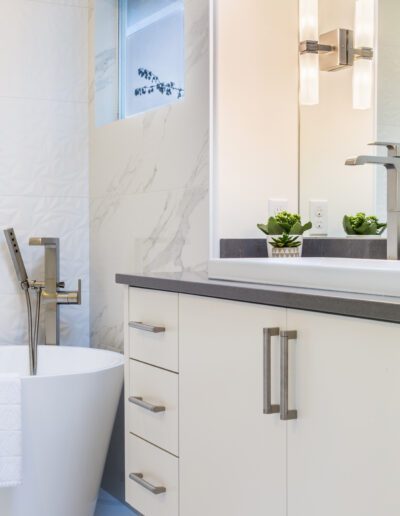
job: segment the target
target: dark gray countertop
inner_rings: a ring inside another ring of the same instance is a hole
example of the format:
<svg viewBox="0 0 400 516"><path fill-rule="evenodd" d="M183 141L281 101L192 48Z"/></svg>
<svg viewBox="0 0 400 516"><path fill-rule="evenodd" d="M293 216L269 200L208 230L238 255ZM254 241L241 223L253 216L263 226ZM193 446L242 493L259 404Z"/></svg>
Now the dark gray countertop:
<svg viewBox="0 0 400 516"><path fill-rule="evenodd" d="M209 280L206 274L186 273L145 274L116 274L116 282L134 287L173 292L237 301L325 313L397 323L400 323L400 298L338 292L312 289L308 289L274 286L235 282Z"/></svg>

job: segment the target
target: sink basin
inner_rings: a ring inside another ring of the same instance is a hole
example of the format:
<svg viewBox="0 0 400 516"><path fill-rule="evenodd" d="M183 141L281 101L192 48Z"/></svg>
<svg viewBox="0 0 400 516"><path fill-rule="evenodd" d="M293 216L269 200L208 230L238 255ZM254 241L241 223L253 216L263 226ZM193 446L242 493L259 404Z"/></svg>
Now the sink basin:
<svg viewBox="0 0 400 516"><path fill-rule="evenodd" d="M259 258L245 259L214 259L209 261L209 278L214 279L247 282L251 283L277 285L368 294L400 297L400 261L359 259L337 258L285 258L279 259Z"/></svg>

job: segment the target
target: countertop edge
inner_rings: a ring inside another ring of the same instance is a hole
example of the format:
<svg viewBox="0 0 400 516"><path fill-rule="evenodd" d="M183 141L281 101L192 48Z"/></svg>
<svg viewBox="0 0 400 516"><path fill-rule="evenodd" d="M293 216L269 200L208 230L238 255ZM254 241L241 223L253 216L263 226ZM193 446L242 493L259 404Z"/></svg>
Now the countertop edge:
<svg viewBox="0 0 400 516"><path fill-rule="evenodd" d="M281 290L277 288L263 289L256 285L244 284L237 284L218 282L208 282L150 276L123 274L116 274L116 283L138 288L173 292L198 296L272 306L344 316L395 323L400 323L400 303L392 302L385 300L370 299L366 296L362 299L354 293L354 297L340 297L336 291L334 295L330 295L325 290L323 294L298 292L294 289Z"/></svg>

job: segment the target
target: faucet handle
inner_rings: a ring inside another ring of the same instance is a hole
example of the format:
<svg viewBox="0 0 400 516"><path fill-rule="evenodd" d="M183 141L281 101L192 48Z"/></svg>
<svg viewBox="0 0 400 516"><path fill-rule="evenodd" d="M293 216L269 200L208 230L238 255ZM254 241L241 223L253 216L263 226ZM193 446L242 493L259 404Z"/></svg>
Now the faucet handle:
<svg viewBox="0 0 400 516"><path fill-rule="evenodd" d="M73 304L80 305L82 301L82 281L80 278L78 281L78 287L77 291L59 291L56 295L58 304Z"/></svg>
<svg viewBox="0 0 400 516"><path fill-rule="evenodd" d="M29 245L32 246L58 247L59 245L59 238L42 237L31 237L29 240Z"/></svg>
<svg viewBox="0 0 400 516"><path fill-rule="evenodd" d="M368 145L373 146L386 147L388 151L388 156L395 157L400 157L400 143L392 142L373 142Z"/></svg>

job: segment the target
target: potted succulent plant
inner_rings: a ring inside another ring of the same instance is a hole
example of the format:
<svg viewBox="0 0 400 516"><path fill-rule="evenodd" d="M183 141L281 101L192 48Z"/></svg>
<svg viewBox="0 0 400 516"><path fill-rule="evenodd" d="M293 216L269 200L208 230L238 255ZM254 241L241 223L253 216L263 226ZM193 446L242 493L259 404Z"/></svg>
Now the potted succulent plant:
<svg viewBox="0 0 400 516"><path fill-rule="evenodd" d="M302 254L303 236L304 232L312 228L312 222L302 225L300 215L282 211L274 217L269 217L267 224L258 224L257 226L263 233L267 235L267 244L269 257L300 257Z"/></svg>
<svg viewBox="0 0 400 516"><path fill-rule="evenodd" d="M343 219L343 227L348 237L363 237L367 238L376 237L380 237L386 228L388 224L380 222L376 216L367 216L362 211L354 216L345 215Z"/></svg>

